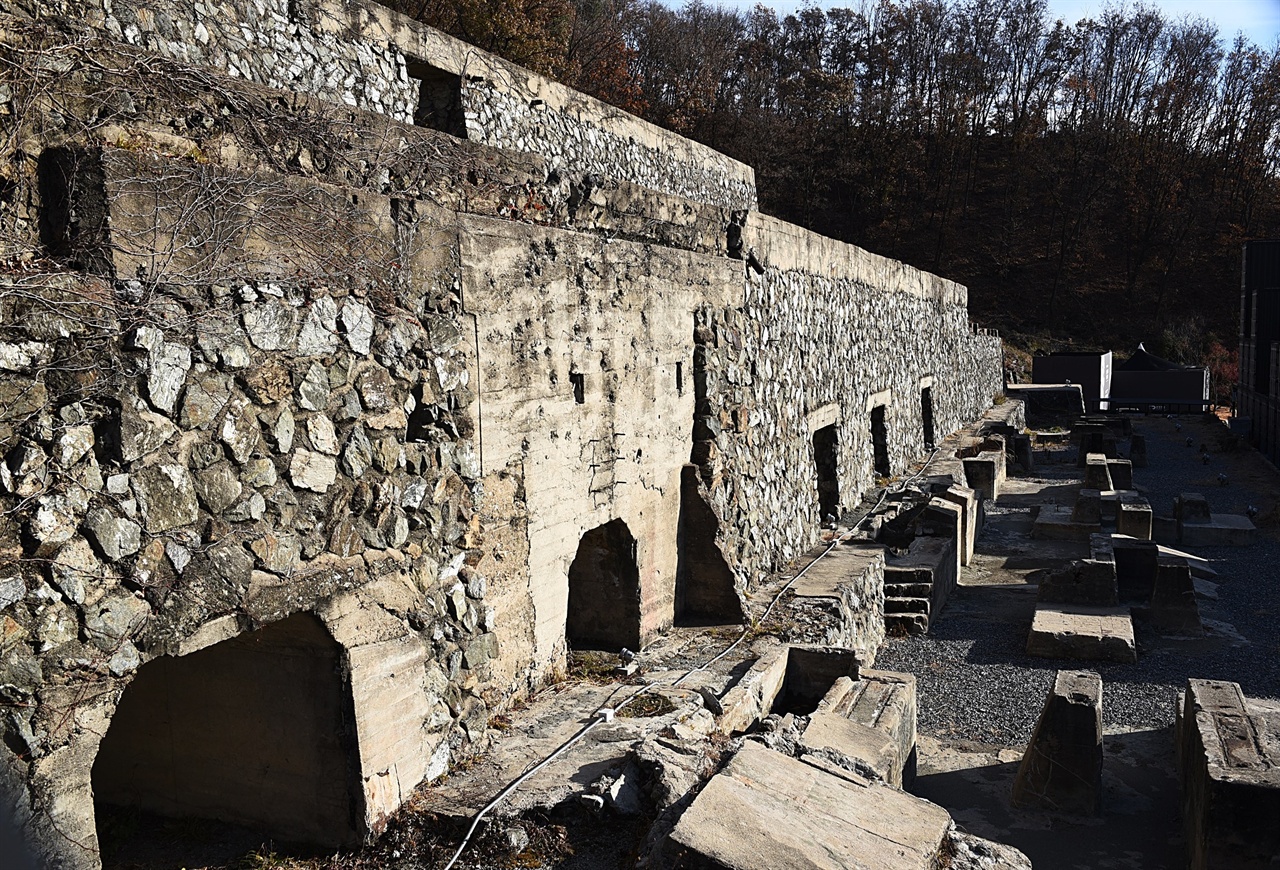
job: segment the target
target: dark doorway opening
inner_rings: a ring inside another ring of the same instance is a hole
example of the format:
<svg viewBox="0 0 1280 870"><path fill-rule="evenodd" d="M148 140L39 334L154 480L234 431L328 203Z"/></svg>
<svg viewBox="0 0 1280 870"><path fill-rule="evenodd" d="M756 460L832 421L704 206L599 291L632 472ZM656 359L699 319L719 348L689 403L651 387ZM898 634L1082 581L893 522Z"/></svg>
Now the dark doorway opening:
<svg viewBox="0 0 1280 870"><path fill-rule="evenodd" d="M932 392L931 387L923 387L921 391L921 414L924 446L928 449L933 449L935 442Z"/></svg>
<svg viewBox="0 0 1280 870"><path fill-rule="evenodd" d="M459 138L466 138L465 116L463 110L460 76L434 66L424 61L409 57L406 64L409 77L418 83L418 99L413 118L415 125L440 131Z"/></svg>
<svg viewBox="0 0 1280 870"><path fill-rule="evenodd" d="M873 448L873 458L875 474L881 477L889 477L891 470L888 447L888 438L886 418L886 409L884 405L878 405L871 410L871 429Z"/></svg>
<svg viewBox="0 0 1280 870"><path fill-rule="evenodd" d="M614 520L585 533L569 571L568 613L566 623L566 640L573 650L589 649L616 652L624 647L634 650L640 649L640 593L636 542L623 520Z"/></svg>
<svg viewBox="0 0 1280 870"><path fill-rule="evenodd" d="M835 423L816 430L812 437L814 455L816 467L820 519L823 524L838 519L840 508L839 504L838 461L837 457L838 438Z"/></svg>
<svg viewBox="0 0 1280 870"><path fill-rule="evenodd" d="M123 694L93 765L91 776L100 837L109 851L120 833L104 830L104 821L126 812L211 820L246 826L283 841L333 847L359 842L364 812L353 729L354 718L349 684L343 677L343 651L317 618L300 614L182 657L163 656L143 665Z"/></svg>
<svg viewBox="0 0 1280 870"><path fill-rule="evenodd" d="M698 468L689 464L682 469L680 513L677 536L677 563L675 605L675 621L677 625L712 625L741 624L743 620L741 603L735 590L733 574L715 542L719 521L702 496L698 486Z"/></svg>

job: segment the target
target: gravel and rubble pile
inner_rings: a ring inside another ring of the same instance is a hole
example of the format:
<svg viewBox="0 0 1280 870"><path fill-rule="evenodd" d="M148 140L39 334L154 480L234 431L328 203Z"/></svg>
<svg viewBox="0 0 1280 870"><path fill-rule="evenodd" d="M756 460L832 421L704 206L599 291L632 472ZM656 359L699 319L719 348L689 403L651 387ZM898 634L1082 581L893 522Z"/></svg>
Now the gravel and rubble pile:
<svg viewBox="0 0 1280 870"><path fill-rule="evenodd" d="M1199 596L1200 613L1209 629L1209 638L1192 640L1162 638L1140 620L1134 623L1140 658L1136 664L1055 661L1025 655L1027 622L998 616L1000 596L1022 596L1028 621L1033 594L1027 588L968 585L958 587L928 635L889 640L877 656L877 667L913 673L917 677L920 729L952 738L996 745L1017 745L1028 741L1057 668L1087 668L1099 672L1104 682L1104 726L1119 729L1150 729L1173 725L1176 694L1191 677L1237 681L1249 697L1280 697L1280 575L1280 541L1263 529L1252 546L1243 548L1202 548L1196 551L1218 572L1216 583L1203 586L1215 598ZM1183 417L1181 430L1163 418L1137 419L1135 429L1147 435L1150 464L1134 475L1158 514L1170 514L1173 497L1180 492L1204 492L1214 510L1242 513L1244 504L1270 504L1280 486L1280 475L1248 451L1221 450L1215 423ZM1027 547L1023 533L1011 532L1007 523L989 524L979 539L978 552L1000 554ZM1020 506L989 505L989 521L1029 510ZM1055 481L1073 465L1037 469L1037 478ZM1230 476L1227 486L1217 485L1216 475L1222 470ZM1200 442L1210 447L1208 466L1201 459ZM1192 437L1195 443L1188 449L1184 438Z"/></svg>

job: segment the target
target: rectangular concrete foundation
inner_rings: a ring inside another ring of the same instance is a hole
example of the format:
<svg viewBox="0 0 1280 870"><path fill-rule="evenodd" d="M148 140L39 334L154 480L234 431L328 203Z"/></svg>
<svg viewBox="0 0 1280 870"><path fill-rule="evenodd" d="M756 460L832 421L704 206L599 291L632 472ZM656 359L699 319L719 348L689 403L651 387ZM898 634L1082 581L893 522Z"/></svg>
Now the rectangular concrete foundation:
<svg viewBox="0 0 1280 870"><path fill-rule="evenodd" d="M958 580L953 539L937 537L917 537L911 544L906 556L887 555L885 566L885 617L887 630L918 634L926 632L932 618L941 611Z"/></svg>
<svg viewBox="0 0 1280 870"><path fill-rule="evenodd" d="M1237 683L1191 679L1178 707L1177 733L1184 827L1190 870L1262 870L1275 867L1280 855L1280 735L1280 704L1246 698Z"/></svg>
<svg viewBox="0 0 1280 870"><path fill-rule="evenodd" d="M1053 605L1042 604L1037 607L1026 646L1027 654L1043 658L1108 661L1132 663L1137 660L1132 623L1128 608L1057 604Z"/></svg>

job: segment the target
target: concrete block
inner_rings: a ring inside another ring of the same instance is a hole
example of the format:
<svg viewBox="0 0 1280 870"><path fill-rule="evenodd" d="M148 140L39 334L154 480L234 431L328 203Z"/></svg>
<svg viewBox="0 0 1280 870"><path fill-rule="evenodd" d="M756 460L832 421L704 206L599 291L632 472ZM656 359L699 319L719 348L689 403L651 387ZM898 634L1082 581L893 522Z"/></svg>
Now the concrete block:
<svg viewBox="0 0 1280 870"><path fill-rule="evenodd" d="M997 499L1005 476L1005 455L1003 450L980 451L976 456L964 458L963 463L966 485L978 492L980 499Z"/></svg>
<svg viewBox="0 0 1280 870"><path fill-rule="evenodd" d="M1046 505L1041 507L1034 521L1031 534L1032 538L1044 540L1088 541L1092 535L1101 532L1101 526L1099 522L1087 523L1077 522L1073 519L1074 509L1056 505Z"/></svg>
<svg viewBox="0 0 1280 870"><path fill-rule="evenodd" d="M1111 490L1115 488L1112 482L1107 457L1101 453L1090 453L1086 456L1084 480L1084 487L1101 491Z"/></svg>
<svg viewBox="0 0 1280 870"><path fill-rule="evenodd" d="M980 530L980 500L976 491L966 486L952 485L938 495L940 497L961 507L962 533L957 542L961 564L967 567L973 558L977 536Z"/></svg>
<svg viewBox="0 0 1280 870"><path fill-rule="evenodd" d="M928 537L923 536L913 539L905 556L886 554L885 565L885 586L916 584L927 585L930 591L927 598L891 598L886 596L885 607L887 627L896 627L915 634L927 629L930 620L940 612L958 581L955 550L956 541L950 538ZM924 619L889 620L889 614L919 615Z"/></svg>
<svg viewBox="0 0 1280 870"><path fill-rule="evenodd" d="M1147 449L1145 435L1138 433L1134 433L1130 439L1129 457L1133 467L1138 468L1147 466Z"/></svg>
<svg viewBox="0 0 1280 870"><path fill-rule="evenodd" d="M818 636L791 637L792 641L801 641L855 650L862 662L872 663L885 631L884 608L885 593L883 547L851 542L838 546L817 562L792 586L793 598L783 600L782 606L814 613Z"/></svg>
<svg viewBox="0 0 1280 870"><path fill-rule="evenodd" d="M1112 536L1111 541L1114 557L1119 596L1121 601L1149 601L1155 588L1160 548L1154 542L1124 537Z"/></svg>
<svg viewBox="0 0 1280 870"><path fill-rule="evenodd" d="M1190 679L1178 710L1177 737L1184 829L1190 870L1261 870L1274 867L1280 852L1280 784L1280 746L1274 725L1280 714L1280 706L1273 702L1247 699L1237 683Z"/></svg>
<svg viewBox="0 0 1280 870"><path fill-rule="evenodd" d="M1032 440L1029 435L1019 433L1012 436L1012 446L1015 460L1024 472L1030 473L1034 471L1034 453Z"/></svg>
<svg viewBox="0 0 1280 870"><path fill-rule="evenodd" d="M1118 506L1117 519L1117 532L1137 539L1150 540L1152 536L1152 512L1150 504L1144 499L1139 497L1132 497L1121 500Z"/></svg>
<svg viewBox="0 0 1280 870"><path fill-rule="evenodd" d="M862 669L857 680L841 676L819 704L801 738L802 745L814 749L829 748L862 761L889 783L899 787L910 783L915 772L916 724L916 684L914 675L885 671Z"/></svg>
<svg viewBox="0 0 1280 870"><path fill-rule="evenodd" d="M1108 458L1107 464L1113 487L1118 490L1129 490L1133 488L1133 466L1130 460Z"/></svg>
<svg viewBox="0 0 1280 870"><path fill-rule="evenodd" d="M1211 513L1205 496L1198 493L1183 493L1175 498L1175 507L1174 514L1180 525L1188 523L1207 523L1211 521Z"/></svg>
<svg viewBox="0 0 1280 870"><path fill-rule="evenodd" d="M1103 606L1116 606L1118 602L1115 566L1111 561L1075 560L1062 568L1052 571L1043 572L1038 586L1037 600L1044 603L1077 604Z"/></svg>
<svg viewBox="0 0 1280 870"><path fill-rule="evenodd" d="M1026 648L1028 655L1046 658L1109 661L1133 664L1137 659L1131 619L1128 608L1061 604L1042 604L1037 606Z"/></svg>
<svg viewBox="0 0 1280 870"><path fill-rule="evenodd" d="M1097 489L1082 488L1079 492L1071 517L1073 523L1100 525L1102 517L1102 503L1101 494Z"/></svg>
<svg viewBox="0 0 1280 870"><path fill-rule="evenodd" d="M1151 598L1150 617L1153 624L1161 633L1191 636L1200 636L1204 633L1198 610L1190 567L1185 560L1177 557L1168 556L1159 558L1153 594Z"/></svg>
<svg viewBox="0 0 1280 870"><path fill-rule="evenodd" d="M884 784L867 781L851 773L840 775L771 750L749 741L707 785L680 818L670 836L676 854L674 866L724 870L795 867L830 868L874 867L878 870L922 870L936 865L940 846L950 825L950 817L943 808Z"/></svg>
<svg viewBox="0 0 1280 870"><path fill-rule="evenodd" d="M1227 546L1248 546L1254 542L1256 535L1256 527L1247 517L1238 515L1219 514L1214 516L1211 521L1200 523L1187 523L1181 526L1179 543L1188 547Z"/></svg>
<svg viewBox="0 0 1280 870"><path fill-rule="evenodd" d="M935 497L931 499L923 515L922 533L930 536L950 538L955 542L954 553L955 562L954 567L955 576L959 578L962 565L963 507L945 499Z"/></svg>
<svg viewBox="0 0 1280 870"><path fill-rule="evenodd" d="M1087 671L1059 671L1038 721L1015 778L1013 789L1013 802L1016 806L1041 808L1059 812L1092 815L1100 811L1102 789L1101 778L1103 759L1102 730L1102 683L1098 674Z"/></svg>

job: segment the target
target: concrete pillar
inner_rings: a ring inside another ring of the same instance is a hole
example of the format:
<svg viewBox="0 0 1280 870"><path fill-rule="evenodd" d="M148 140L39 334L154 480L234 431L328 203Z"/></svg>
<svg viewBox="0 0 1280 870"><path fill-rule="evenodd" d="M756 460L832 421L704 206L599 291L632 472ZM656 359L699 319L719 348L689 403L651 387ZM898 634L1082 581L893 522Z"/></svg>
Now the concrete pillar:
<svg viewBox="0 0 1280 870"><path fill-rule="evenodd" d="M1013 802L1016 806L1087 815L1097 814L1101 804L1101 774L1103 758L1101 713L1102 683L1098 674L1086 671L1059 671L1017 773L1013 789Z"/></svg>
<svg viewBox="0 0 1280 870"><path fill-rule="evenodd" d="M1084 487L1101 491L1108 491L1113 489L1107 457L1100 453L1091 453L1086 456L1084 483Z"/></svg>

